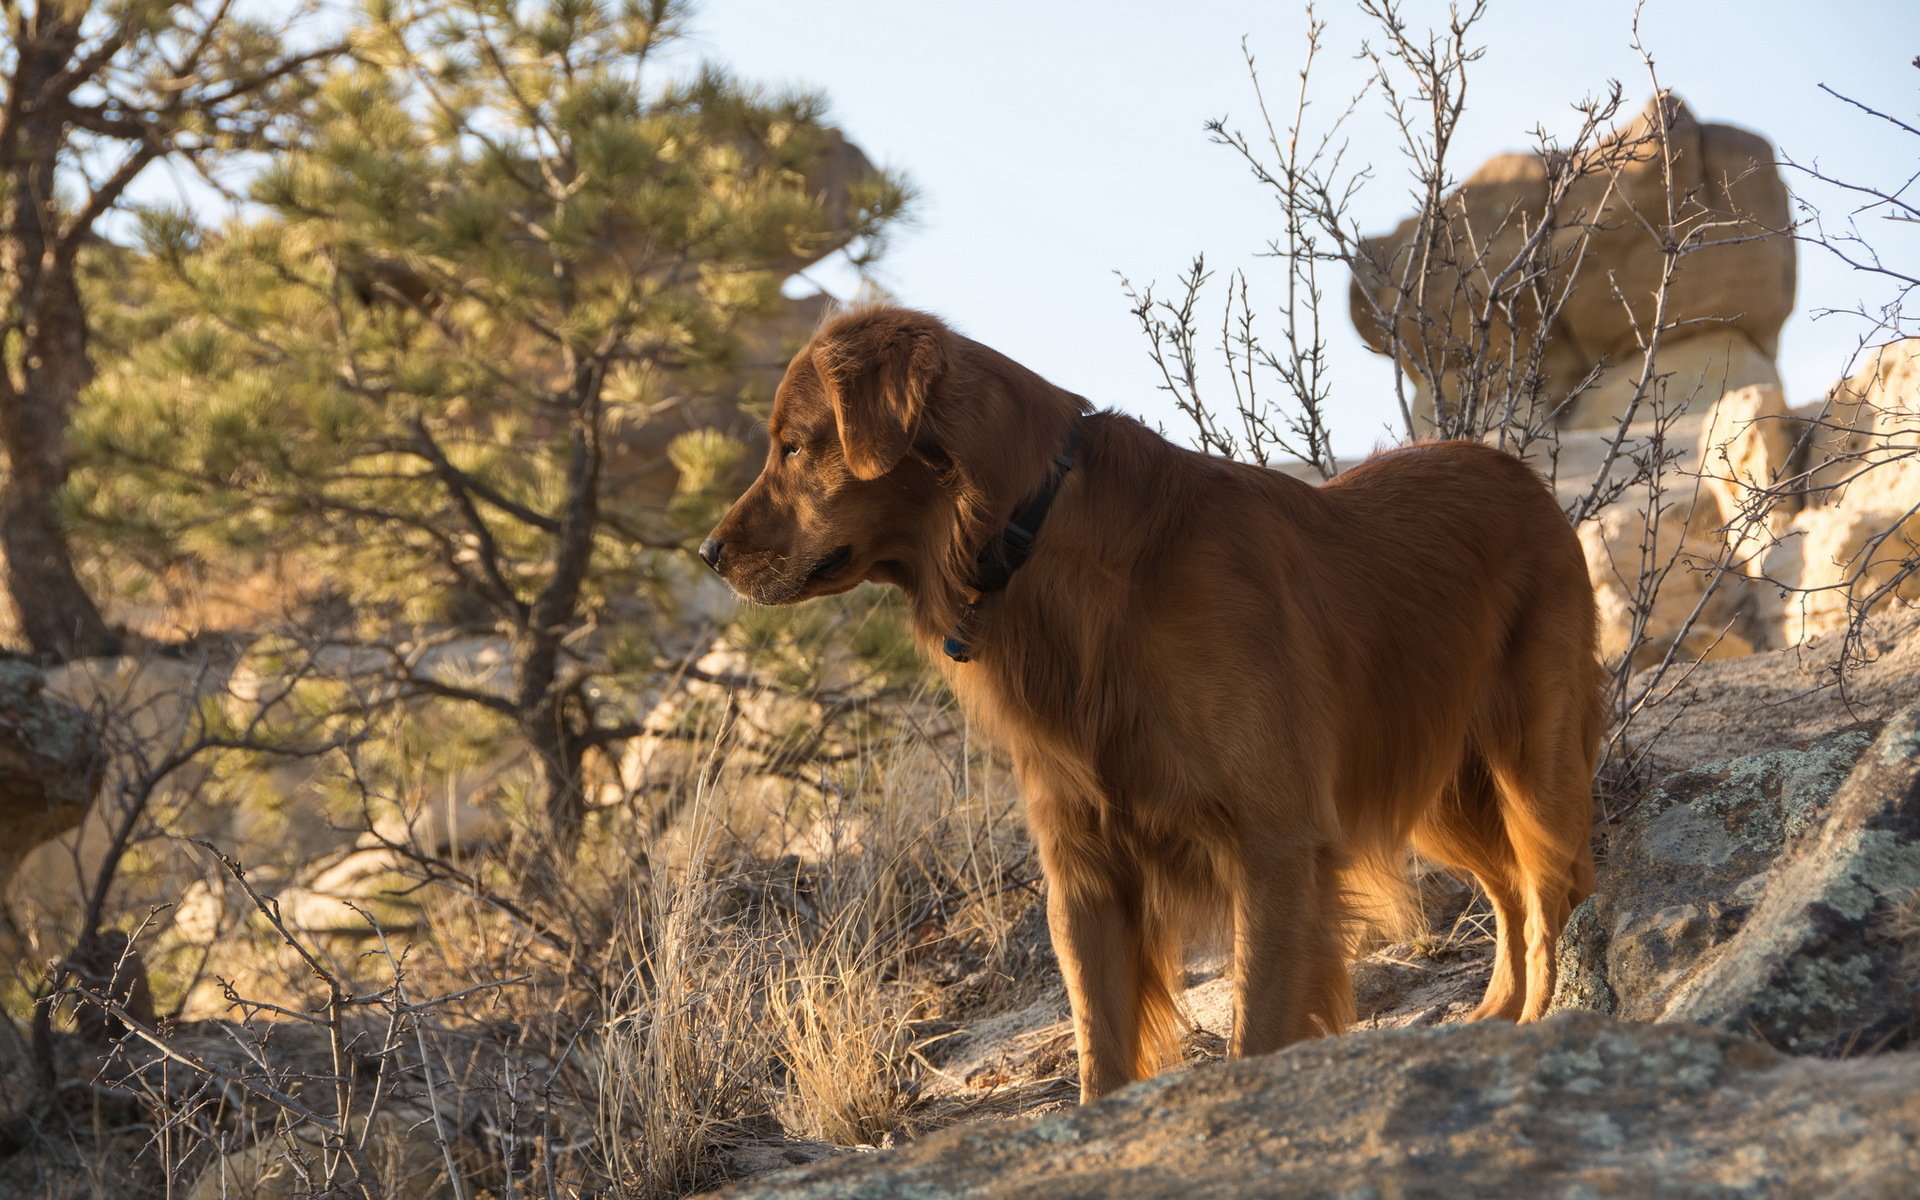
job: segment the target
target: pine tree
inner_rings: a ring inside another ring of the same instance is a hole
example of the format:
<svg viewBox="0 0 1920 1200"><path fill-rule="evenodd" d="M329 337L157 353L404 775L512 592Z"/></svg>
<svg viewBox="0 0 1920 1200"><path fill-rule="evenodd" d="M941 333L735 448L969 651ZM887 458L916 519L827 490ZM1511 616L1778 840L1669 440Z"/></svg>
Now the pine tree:
<svg viewBox="0 0 1920 1200"><path fill-rule="evenodd" d="M867 169L836 190L822 184L824 166L847 158L818 96L757 92L711 67L679 79L653 77L683 18L677 6L585 0L451 0L412 6L375 5L353 36L359 63L326 77L309 103L302 145L270 162L252 189L263 213L210 233L176 212L148 219L145 248L164 285L147 337L100 387L87 435L105 467L90 476L95 514L141 525L157 545L288 552L354 614L352 637L393 647L425 645L429 630L493 630L512 644L510 684L486 688L416 668L417 653L392 655L408 692L478 707L525 738L555 835L569 843L582 826L584 756L634 732L630 715L608 711L594 677L620 608L686 541L657 500L607 486L607 459L623 430L645 422L665 396L714 386L729 375L744 325L778 308L782 279L837 247L870 254L906 199L899 181Z"/></svg>

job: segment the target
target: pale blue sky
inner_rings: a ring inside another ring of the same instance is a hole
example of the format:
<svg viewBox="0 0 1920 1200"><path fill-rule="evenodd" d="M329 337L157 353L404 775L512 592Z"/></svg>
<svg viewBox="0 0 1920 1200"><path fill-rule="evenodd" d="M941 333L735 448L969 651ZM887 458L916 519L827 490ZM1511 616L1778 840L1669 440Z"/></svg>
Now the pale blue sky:
<svg viewBox="0 0 1920 1200"><path fill-rule="evenodd" d="M696 13L691 51L729 65L746 79L821 88L837 121L875 160L906 171L922 190L917 227L899 235L879 279L903 301L926 308L1092 400L1183 429L1161 395L1114 273L1167 285L1198 250L1216 267L1250 266L1255 289L1277 290L1280 265L1253 256L1277 230L1272 203L1226 149L1209 144L1201 124L1212 116L1249 126L1254 110L1239 43L1247 34L1271 93L1286 91L1304 45L1304 10L1298 3L917 3L895 0L708 0ZM1920 118L1920 0L1742 0L1648 0L1641 29L1664 84L1678 91L1702 118L1754 128L1791 155L1844 176L1897 187L1920 162L1920 139L1899 134L1816 90L1822 81L1915 124ZM1475 66L1454 166L1463 173L1498 151L1525 148L1536 123L1568 133L1571 103L1619 78L1635 110L1652 94L1645 70L1630 47L1631 0L1494 0L1479 33L1487 56ZM1839 374L1858 339L1858 323L1809 320L1811 310L1881 299L1887 290L1802 247L1798 313L1784 334L1782 366L1792 401L1813 399ZM1346 320L1345 276L1330 278L1336 446L1353 453L1380 441L1393 411L1388 363L1360 345ZM1369 232L1389 228L1411 208L1389 130L1371 109L1353 128L1355 155L1380 169L1356 208ZM1323 96L1330 107L1360 80L1351 57L1365 28L1352 3L1322 5L1328 25ZM1920 263L1920 230L1875 221L1868 232L1911 264ZM1444 3L1408 0L1410 24L1445 21ZM828 271L821 282L843 294L851 281Z"/></svg>

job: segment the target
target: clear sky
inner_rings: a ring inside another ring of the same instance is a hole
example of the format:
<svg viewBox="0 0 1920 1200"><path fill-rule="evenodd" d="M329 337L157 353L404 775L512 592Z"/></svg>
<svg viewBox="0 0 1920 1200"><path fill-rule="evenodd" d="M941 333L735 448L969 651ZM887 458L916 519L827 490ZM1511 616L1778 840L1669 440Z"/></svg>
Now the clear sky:
<svg viewBox="0 0 1920 1200"><path fill-rule="evenodd" d="M826 92L837 121L875 160L906 171L922 191L917 227L899 235L878 279L904 302L929 309L1101 406L1131 411L1186 435L1162 395L1114 272L1165 285L1201 250L1213 267L1249 267L1256 298L1277 291L1281 267L1255 255L1278 230L1273 204L1227 149L1210 144L1201 125L1215 116L1246 128L1255 114L1239 42L1246 35L1271 93L1286 92L1304 47L1305 11L1299 3L1069 3L1053 0L951 4L893 0L707 0L696 12L691 52L726 64L751 81L812 86ZM1764 133L1785 153L1841 176L1897 188L1920 163L1920 142L1819 92L1821 82L1920 125L1920 0L1647 0L1640 27L1663 84L1679 92L1703 120L1734 123ZM1470 74L1468 111L1453 164L1463 174L1497 151L1527 148L1532 127L1571 132L1571 103L1619 78L1635 111L1652 93L1644 67L1630 47L1631 0L1494 0L1477 33L1487 53ZM1784 333L1781 362L1791 403L1816 398L1842 370L1859 338L1858 322L1809 319L1814 310L1882 300L1888 291L1803 246L1797 314ZM1356 453L1383 439L1392 413L1390 366L1359 343L1346 318L1345 275L1336 273L1331 284L1335 446ZM1354 156L1374 163L1380 176L1355 206L1366 231L1388 230L1412 208L1389 128L1370 108L1353 127ZM1366 28L1351 2L1321 5L1327 23L1323 103L1344 100L1361 77L1352 57ZM1920 229L1873 220L1865 231L1909 265L1920 265ZM1444 3L1409 0L1405 13L1416 28L1445 21ZM1788 184L1836 213L1850 207L1789 173ZM839 296L852 290L847 275L823 270L819 282Z"/></svg>

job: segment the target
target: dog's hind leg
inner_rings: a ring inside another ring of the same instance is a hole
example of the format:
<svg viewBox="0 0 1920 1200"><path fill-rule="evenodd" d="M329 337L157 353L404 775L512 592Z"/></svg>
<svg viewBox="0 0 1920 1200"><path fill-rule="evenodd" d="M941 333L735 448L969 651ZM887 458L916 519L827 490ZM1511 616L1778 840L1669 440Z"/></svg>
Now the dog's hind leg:
<svg viewBox="0 0 1920 1200"><path fill-rule="evenodd" d="M1526 910L1519 865L1514 856L1492 777L1479 756L1471 753L1443 795L1413 832L1413 845L1421 854L1449 868L1471 875L1487 896L1494 915L1495 960L1489 985L1481 1004L1469 1015L1471 1020L1520 1017L1527 998Z"/></svg>
<svg viewBox="0 0 1920 1200"><path fill-rule="evenodd" d="M1571 711L1587 699L1576 694L1535 695L1520 745L1487 749L1489 765L1499 793L1501 815L1518 869L1526 915L1526 988L1520 1021L1536 1020L1544 1014L1553 992L1557 940L1572 909L1592 889L1591 812L1592 749L1578 729L1582 714Z"/></svg>

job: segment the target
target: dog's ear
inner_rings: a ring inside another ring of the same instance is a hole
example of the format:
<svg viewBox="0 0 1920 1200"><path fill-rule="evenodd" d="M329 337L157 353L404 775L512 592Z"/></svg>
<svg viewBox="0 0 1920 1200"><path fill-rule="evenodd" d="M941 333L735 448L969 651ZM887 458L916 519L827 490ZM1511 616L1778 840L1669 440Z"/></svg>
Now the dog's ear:
<svg viewBox="0 0 1920 1200"><path fill-rule="evenodd" d="M854 477L869 481L887 473L906 455L932 392L950 367L953 335L938 319L925 314L889 306L864 310L830 324L816 339L810 355L834 412L845 462Z"/></svg>

